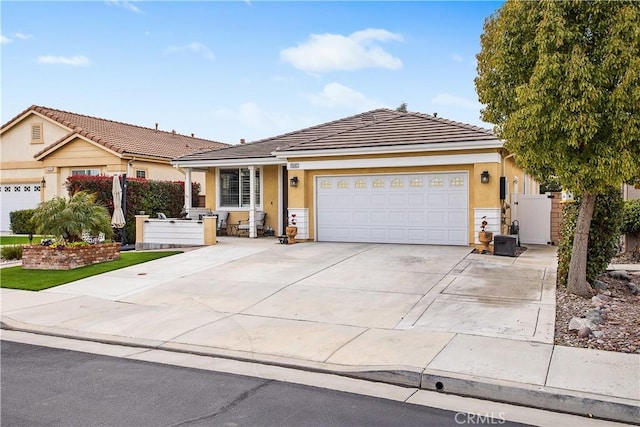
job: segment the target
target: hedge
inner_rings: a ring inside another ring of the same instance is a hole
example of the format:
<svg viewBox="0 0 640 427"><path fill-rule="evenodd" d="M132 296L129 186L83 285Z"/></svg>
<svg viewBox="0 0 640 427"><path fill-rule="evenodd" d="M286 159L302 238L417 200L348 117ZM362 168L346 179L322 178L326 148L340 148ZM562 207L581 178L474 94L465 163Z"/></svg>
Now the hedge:
<svg viewBox="0 0 640 427"><path fill-rule="evenodd" d="M169 217L178 217L182 214L184 203L184 181L154 181L141 178L127 178L126 201L126 210L125 214L126 224L124 229L127 243L135 243L135 215L144 210L149 215L154 216L159 212L163 212ZM85 190L97 194L97 202L101 203L108 207L110 214L113 214L113 201L112 192L113 178L109 176L69 176L65 184L70 195L78 191ZM200 191L200 183L192 183L192 200L197 201Z"/></svg>
<svg viewBox="0 0 640 427"><path fill-rule="evenodd" d="M633 199L624 201L622 226L621 231L625 234L640 235L640 199Z"/></svg>
<svg viewBox="0 0 640 427"><path fill-rule="evenodd" d="M10 212L10 227L13 234L27 234L31 233L35 234L35 228L31 221L35 209L27 209L23 210L14 211Z"/></svg>
<svg viewBox="0 0 640 427"><path fill-rule="evenodd" d="M587 280L590 284L601 274L605 272L612 258L616 255L622 221L622 213L623 201L621 191L617 189L612 189L605 193L597 196L592 220L590 225L587 258ZM566 285L567 281L573 243L574 234L581 198L576 196L575 202L563 205L563 214L560 244L558 250L558 261L557 280L559 285Z"/></svg>

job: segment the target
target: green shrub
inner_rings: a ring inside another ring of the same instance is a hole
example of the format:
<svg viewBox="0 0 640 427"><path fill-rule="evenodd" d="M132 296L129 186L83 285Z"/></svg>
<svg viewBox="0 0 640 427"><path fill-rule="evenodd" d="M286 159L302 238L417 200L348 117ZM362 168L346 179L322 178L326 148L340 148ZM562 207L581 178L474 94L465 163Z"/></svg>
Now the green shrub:
<svg viewBox="0 0 640 427"><path fill-rule="evenodd" d="M84 231L95 237L102 232L108 238L112 237L111 216L105 207L96 202L96 195L83 191L78 191L69 198L57 197L43 203L34 211L33 221L37 226L36 231L42 234L51 235L68 242L81 242Z"/></svg>
<svg viewBox="0 0 640 427"><path fill-rule="evenodd" d="M125 232L127 243L135 243L135 217L141 210L154 217L158 212L163 212L169 217L178 217L183 209L184 201L184 181L155 181L139 178L132 178L128 177L126 193ZM67 177L66 187L70 195L79 191L84 190L97 195L96 202L106 205L111 215L113 212L112 183L113 178L109 176L78 176ZM195 204L197 202L201 187L199 183L192 182L192 196ZM116 240L120 240L118 235Z"/></svg>
<svg viewBox="0 0 640 427"><path fill-rule="evenodd" d="M10 260L22 260L22 245L8 245L0 247L0 254L3 259Z"/></svg>
<svg viewBox="0 0 640 427"><path fill-rule="evenodd" d="M13 234L24 234L35 233L35 226L30 222L34 212L34 209L24 209L26 210L21 210L10 212L10 227Z"/></svg>
<svg viewBox="0 0 640 427"><path fill-rule="evenodd" d="M625 200L623 210L623 215L621 231L625 234L629 234L640 235L640 199L634 199L630 200Z"/></svg>
<svg viewBox="0 0 640 427"><path fill-rule="evenodd" d="M623 200L620 189L612 189L606 193L597 196L589 233L587 260L587 280L591 283L601 274L605 272L611 260L616 253L619 240L622 217ZM574 203L564 205L562 222L561 237L558 252L558 262L557 279L559 285L566 285L568 274L573 244L574 232L581 200L578 196Z"/></svg>

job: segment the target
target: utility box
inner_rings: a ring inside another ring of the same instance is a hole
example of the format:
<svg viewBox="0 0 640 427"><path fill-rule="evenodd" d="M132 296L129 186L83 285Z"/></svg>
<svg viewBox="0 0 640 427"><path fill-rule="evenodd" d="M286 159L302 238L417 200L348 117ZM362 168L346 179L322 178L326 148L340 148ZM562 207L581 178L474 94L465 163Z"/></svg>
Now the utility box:
<svg viewBox="0 0 640 427"><path fill-rule="evenodd" d="M494 255L497 255L515 257L516 255L516 241L517 237L510 235L494 235Z"/></svg>

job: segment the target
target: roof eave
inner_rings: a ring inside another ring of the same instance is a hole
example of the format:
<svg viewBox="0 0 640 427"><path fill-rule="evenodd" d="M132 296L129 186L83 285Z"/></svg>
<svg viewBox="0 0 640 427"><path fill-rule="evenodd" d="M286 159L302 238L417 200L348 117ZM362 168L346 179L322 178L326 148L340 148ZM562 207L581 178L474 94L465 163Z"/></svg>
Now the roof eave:
<svg viewBox="0 0 640 427"><path fill-rule="evenodd" d="M171 164L178 167L194 167L198 168L215 167L240 166L255 165L261 166L266 165L286 165L286 160L274 157L260 157L258 158L223 159L214 160L196 159L192 160L176 159L172 160Z"/></svg>
<svg viewBox="0 0 640 427"><path fill-rule="evenodd" d="M322 149L291 150L274 151L272 154L279 159L285 159L293 157L343 156L346 155L361 155L403 153L425 152L434 151L457 151L462 150L485 149L502 148L505 143L501 140L497 139L493 141L481 140L458 142L432 143L424 144L397 145L370 147L346 148Z"/></svg>

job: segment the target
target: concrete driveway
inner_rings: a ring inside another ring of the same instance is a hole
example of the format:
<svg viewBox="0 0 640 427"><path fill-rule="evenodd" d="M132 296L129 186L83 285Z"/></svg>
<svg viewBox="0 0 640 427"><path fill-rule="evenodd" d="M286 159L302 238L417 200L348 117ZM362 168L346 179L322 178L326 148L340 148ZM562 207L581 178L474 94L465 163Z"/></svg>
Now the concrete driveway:
<svg viewBox="0 0 640 427"><path fill-rule="evenodd" d="M468 247L378 244L308 243L281 245L274 239L221 238L219 244L75 282L35 294L18 304L18 311L3 306L4 315L18 321L106 336L122 336L166 344L200 346L341 364L356 355L361 358L382 342L388 343L401 338L407 342L382 359L375 351L366 362L375 365L391 363L424 367L425 356L432 357L458 333L552 344L554 321L555 248L533 247L517 258L473 254ZM410 340L412 334L431 332L428 342ZM55 303L58 309L41 310L41 303Z"/></svg>

